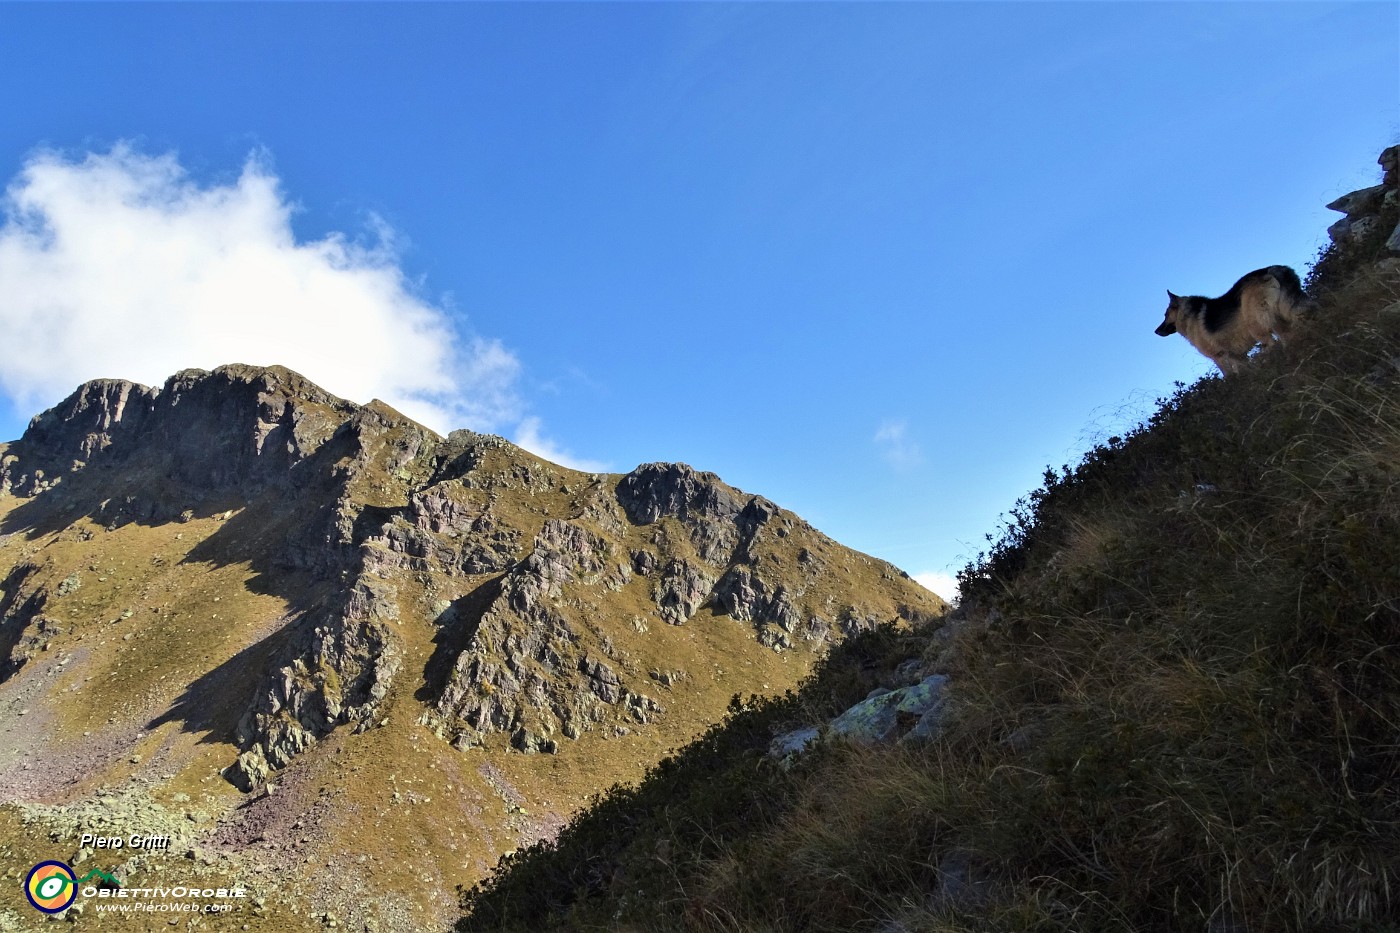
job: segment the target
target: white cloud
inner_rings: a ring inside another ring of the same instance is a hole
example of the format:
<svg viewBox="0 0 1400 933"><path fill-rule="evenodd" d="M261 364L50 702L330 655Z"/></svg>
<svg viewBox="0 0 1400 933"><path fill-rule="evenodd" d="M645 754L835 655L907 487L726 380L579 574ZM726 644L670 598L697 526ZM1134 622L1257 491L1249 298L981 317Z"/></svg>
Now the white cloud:
<svg viewBox="0 0 1400 933"><path fill-rule="evenodd" d="M568 451L559 447L541 433L541 422L538 417L530 416L523 419L518 425L513 443L549 461L583 472L608 472L608 465L603 462L576 457Z"/></svg>
<svg viewBox="0 0 1400 933"><path fill-rule="evenodd" d="M885 420L878 428L873 439L887 463L898 470L904 471L913 469L923 462L923 454L918 444L908 436L908 424L903 420Z"/></svg>
<svg viewBox="0 0 1400 933"><path fill-rule="evenodd" d="M147 156L121 143L108 152L73 159L49 150L33 155L6 189L0 236L0 389L23 411L35 412L62 399L81 382L98 377L119 377L157 385L180 369L238 363L287 365L330 391L361 403L379 398L440 432L463 426L488 432L517 421L524 412L516 387L521 364L500 342L480 337L459 338L445 311L416 294L399 265L392 231L376 217L365 241L337 233L298 243L290 223L293 210L265 159L254 153L234 181L204 185L190 179L175 155Z"/></svg>
<svg viewBox="0 0 1400 933"><path fill-rule="evenodd" d="M945 572L932 571L924 573L913 574L912 579L918 584L940 596L951 604L958 600L958 584L955 576Z"/></svg>

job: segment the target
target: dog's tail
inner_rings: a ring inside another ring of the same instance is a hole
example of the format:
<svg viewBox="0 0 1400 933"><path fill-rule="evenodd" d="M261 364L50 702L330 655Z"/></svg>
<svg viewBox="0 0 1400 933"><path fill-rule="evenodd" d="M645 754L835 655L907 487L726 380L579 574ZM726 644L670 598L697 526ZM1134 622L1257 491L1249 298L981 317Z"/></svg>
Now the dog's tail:
<svg viewBox="0 0 1400 933"><path fill-rule="evenodd" d="M1267 271L1276 286L1274 306L1281 317L1290 323L1301 315L1308 315L1313 309L1313 303L1303 290L1301 281L1296 271L1290 267L1282 265L1269 266Z"/></svg>

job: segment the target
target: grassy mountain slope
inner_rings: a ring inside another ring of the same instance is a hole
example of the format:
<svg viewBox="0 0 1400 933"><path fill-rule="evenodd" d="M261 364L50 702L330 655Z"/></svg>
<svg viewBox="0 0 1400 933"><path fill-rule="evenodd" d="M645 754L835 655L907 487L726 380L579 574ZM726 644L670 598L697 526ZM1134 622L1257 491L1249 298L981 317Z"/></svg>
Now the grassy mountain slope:
<svg viewBox="0 0 1400 933"><path fill-rule="evenodd" d="M963 572L960 609L912 632L871 632L838 647L796 694L751 702L634 788L619 788L563 831L556 842L523 852L466 897L459 930L960 931L1394 930L1400 910L1400 267L1380 245L1400 213L1392 202L1371 236L1321 255L1308 284L1317 311L1290 341L1228 380L1212 376L1176 393L1137 431L1097 447L1020 503L990 551ZM824 744L784 766L764 754L773 735L804 723L821 723L877 686L898 686L937 671L951 676L943 735L925 745Z"/></svg>
<svg viewBox="0 0 1400 933"><path fill-rule="evenodd" d="M884 621L938 614L944 603L889 565L846 549L774 504L679 464L649 464L623 476L569 471L496 438L461 431L442 439L377 401L361 407L333 397L286 369L232 366L179 374L158 390L112 380L87 384L0 451L0 860L0 929L29 929L38 919L16 883L35 862L54 858L114 873L126 885L192 882L250 892L218 926L280 932L336 926L418 932L452 925L459 887L476 881L505 853L551 834L608 785L640 779L646 767L721 719L734 692L780 693L800 680L830 643ZM114 851L78 845L80 834L170 834L168 851ZM165 928L169 915L104 916L119 929Z"/></svg>

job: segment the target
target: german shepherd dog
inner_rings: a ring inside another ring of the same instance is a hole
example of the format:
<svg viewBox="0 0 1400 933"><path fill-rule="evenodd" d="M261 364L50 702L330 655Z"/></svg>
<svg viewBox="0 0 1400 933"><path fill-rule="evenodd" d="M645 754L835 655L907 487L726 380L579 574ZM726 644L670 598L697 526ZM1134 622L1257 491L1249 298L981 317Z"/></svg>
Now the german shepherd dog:
<svg viewBox="0 0 1400 933"><path fill-rule="evenodd" d="M1154 332L1161 337L1179 333L1227 375L1237 372L1247 361L1249 352L1258 344L1282 343L1284 336L1298 317L1310 305L1296 273L1291 267L1276 265L1250 272L1241 278L1221 297L1177 296L1168 290L1169 302L1163 322Z"/></svg>

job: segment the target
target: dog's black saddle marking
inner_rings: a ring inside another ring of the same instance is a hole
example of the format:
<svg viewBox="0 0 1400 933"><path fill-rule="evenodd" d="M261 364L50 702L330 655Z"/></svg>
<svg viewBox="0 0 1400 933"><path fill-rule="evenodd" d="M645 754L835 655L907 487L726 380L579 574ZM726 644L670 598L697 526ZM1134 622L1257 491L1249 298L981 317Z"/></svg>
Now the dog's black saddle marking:
<svg viewBox="0 0 1400 933"><path fill-rule="evenodd" d="M1253 271L1240 278L1225 294L1217 298L1193 298L1193 311L1199 313L1205 328L1208 332L1215 333L1227 327L1239 314L1243 295L1248 287L1264 279L1275 277L1275 266Z"/></svg>

